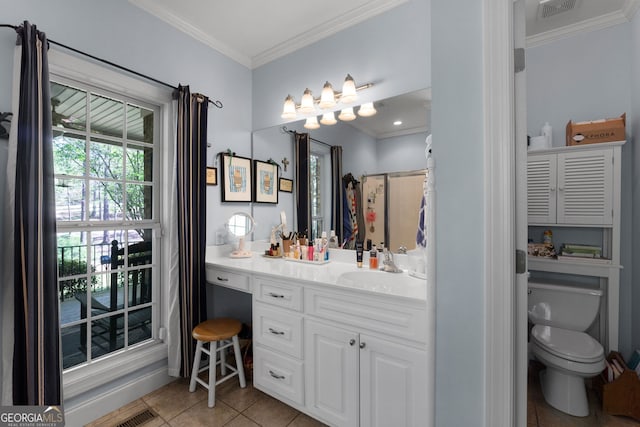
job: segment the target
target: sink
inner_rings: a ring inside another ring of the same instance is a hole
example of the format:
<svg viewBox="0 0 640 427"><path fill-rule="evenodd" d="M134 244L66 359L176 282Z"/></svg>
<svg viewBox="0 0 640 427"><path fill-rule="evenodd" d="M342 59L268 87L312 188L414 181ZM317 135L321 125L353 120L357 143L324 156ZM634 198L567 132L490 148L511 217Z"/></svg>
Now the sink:
<svg viewBox="0 0 640 427"><path fill-rule="evenodd" d="M354 287L374 290L378 291L389 290L400 287L422 286L425 281L409 276L407 273L397 274L379 271L371 271L364 270L362 271L353 271L342 273L337 279L337 284L345 285Z"/></svg>

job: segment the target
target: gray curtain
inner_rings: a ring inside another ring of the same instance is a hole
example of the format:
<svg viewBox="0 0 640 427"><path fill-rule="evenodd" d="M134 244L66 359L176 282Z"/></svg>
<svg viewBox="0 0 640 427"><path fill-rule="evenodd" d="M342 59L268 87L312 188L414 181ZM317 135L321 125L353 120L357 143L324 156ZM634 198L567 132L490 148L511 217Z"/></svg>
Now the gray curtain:
<svg viewBox="0 0 640 427"><path fill-rule="evenodd" d="M339 244L343 241L343 207L344 189L342 183L342 153L343 151L341 146L332 146L330 150L331 160L331 229L335 231Z"/></svg>
<svg viewBox="0 0 640 427"><path fill-rule="evenodd" d="M195 342L192 336L192 331L195 326L206 318L205 262L206 236L206 167L208 98L198 94L191 94L188 86L180 86L178 92L177 144L176 151L178 246L180 325L181 347L181 361L180 376L190 377L195 350Z"/></svg>
<svg viewBox="0 0 640 427"><path fill-rule="evenodd" d="M18 42L22 49L19 96L19 113L17 119L17 140L15 185L14 308L13 405L60 405L62 400L61 391L61 370L57 270L57 259L51 116L46 36L26 21L18 30Z"/></svg>
<svg viewBox="0 0 640 427"><path fill-rule="evenodd" d="M295 157L295 168L296 202L297 226L299 232L311 233L311 216L309 187L310 171L310 137L308 133L294 133L294 137L295 141L294 145Z"/></svg>

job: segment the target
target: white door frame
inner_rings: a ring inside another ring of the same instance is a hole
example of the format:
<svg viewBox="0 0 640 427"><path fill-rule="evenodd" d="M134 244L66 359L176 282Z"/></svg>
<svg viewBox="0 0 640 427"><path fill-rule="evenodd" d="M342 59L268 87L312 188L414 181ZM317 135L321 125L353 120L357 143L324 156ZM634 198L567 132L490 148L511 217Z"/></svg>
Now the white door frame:
<svg viewBox="0 0 640 427"><path fill-rule="evenodd" d="M516 369L515 364L515 161L514 77L513 40L513 2L503 0L484 0L483 5L483 74L484 132L485 156L484 160L486 185L485 226L485 281L486 285L485 306L485 392L485 426L516 426L516 403L520 396L515 396Z"/></svg>

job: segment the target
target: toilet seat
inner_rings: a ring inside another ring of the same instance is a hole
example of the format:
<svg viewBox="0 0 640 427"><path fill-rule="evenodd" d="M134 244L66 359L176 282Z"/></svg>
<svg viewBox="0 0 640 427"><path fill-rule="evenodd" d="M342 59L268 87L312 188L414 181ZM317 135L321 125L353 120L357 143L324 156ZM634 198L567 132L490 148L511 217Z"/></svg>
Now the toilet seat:
<svg viewBox="0 0 640 427"><path fill-rule="evenodd" d="M532 340L543 350L557 357L573 362L590 364L602 361L604 358L604 350L601 344L589 335L583 332L574 331L543 325L535 325L531 332Z"/></svg>

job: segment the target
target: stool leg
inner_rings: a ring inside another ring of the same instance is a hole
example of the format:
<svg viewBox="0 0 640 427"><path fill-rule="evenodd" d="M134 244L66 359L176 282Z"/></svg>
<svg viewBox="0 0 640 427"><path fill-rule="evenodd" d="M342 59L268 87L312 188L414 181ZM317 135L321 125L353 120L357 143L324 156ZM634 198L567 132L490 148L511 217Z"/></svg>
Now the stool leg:
<svg viewBox="0 0 640 427"><path fill-rule="evenodd" d="M223 348L218 351L220 351L221 369L221 376L225 376L227 371L226 362L226 348ZM225 345L228 342L224 340L220 341L221 347Z"/></svg>
<svg viewBox="0 0 640 427"><path fill-rule="evenodd" d="M208 399L208 407L214 407L215 403L215 394L216 376L216 372L217 350L216 352L217 344L216 340L209 343L209 351L210 355L209 362L209 376Z"/></svg>
<svg viewBox="0 0 640 427"><path fill-rule="evenodd" d="M246 383L244 369L240 349L238 337L237 335L232 337L235 358L236 362L236 368L238 373L240 385L241 389L246 387Z"/></svg>
<svg viewBox="0 0 640 427"><path fill-rule="evenodd" d="M193 364L191 377L189 389L190 392L194 392L196 388L196 380L198 373L201 359L203 342L198 340L197 342L195 354Z"/></svg>

